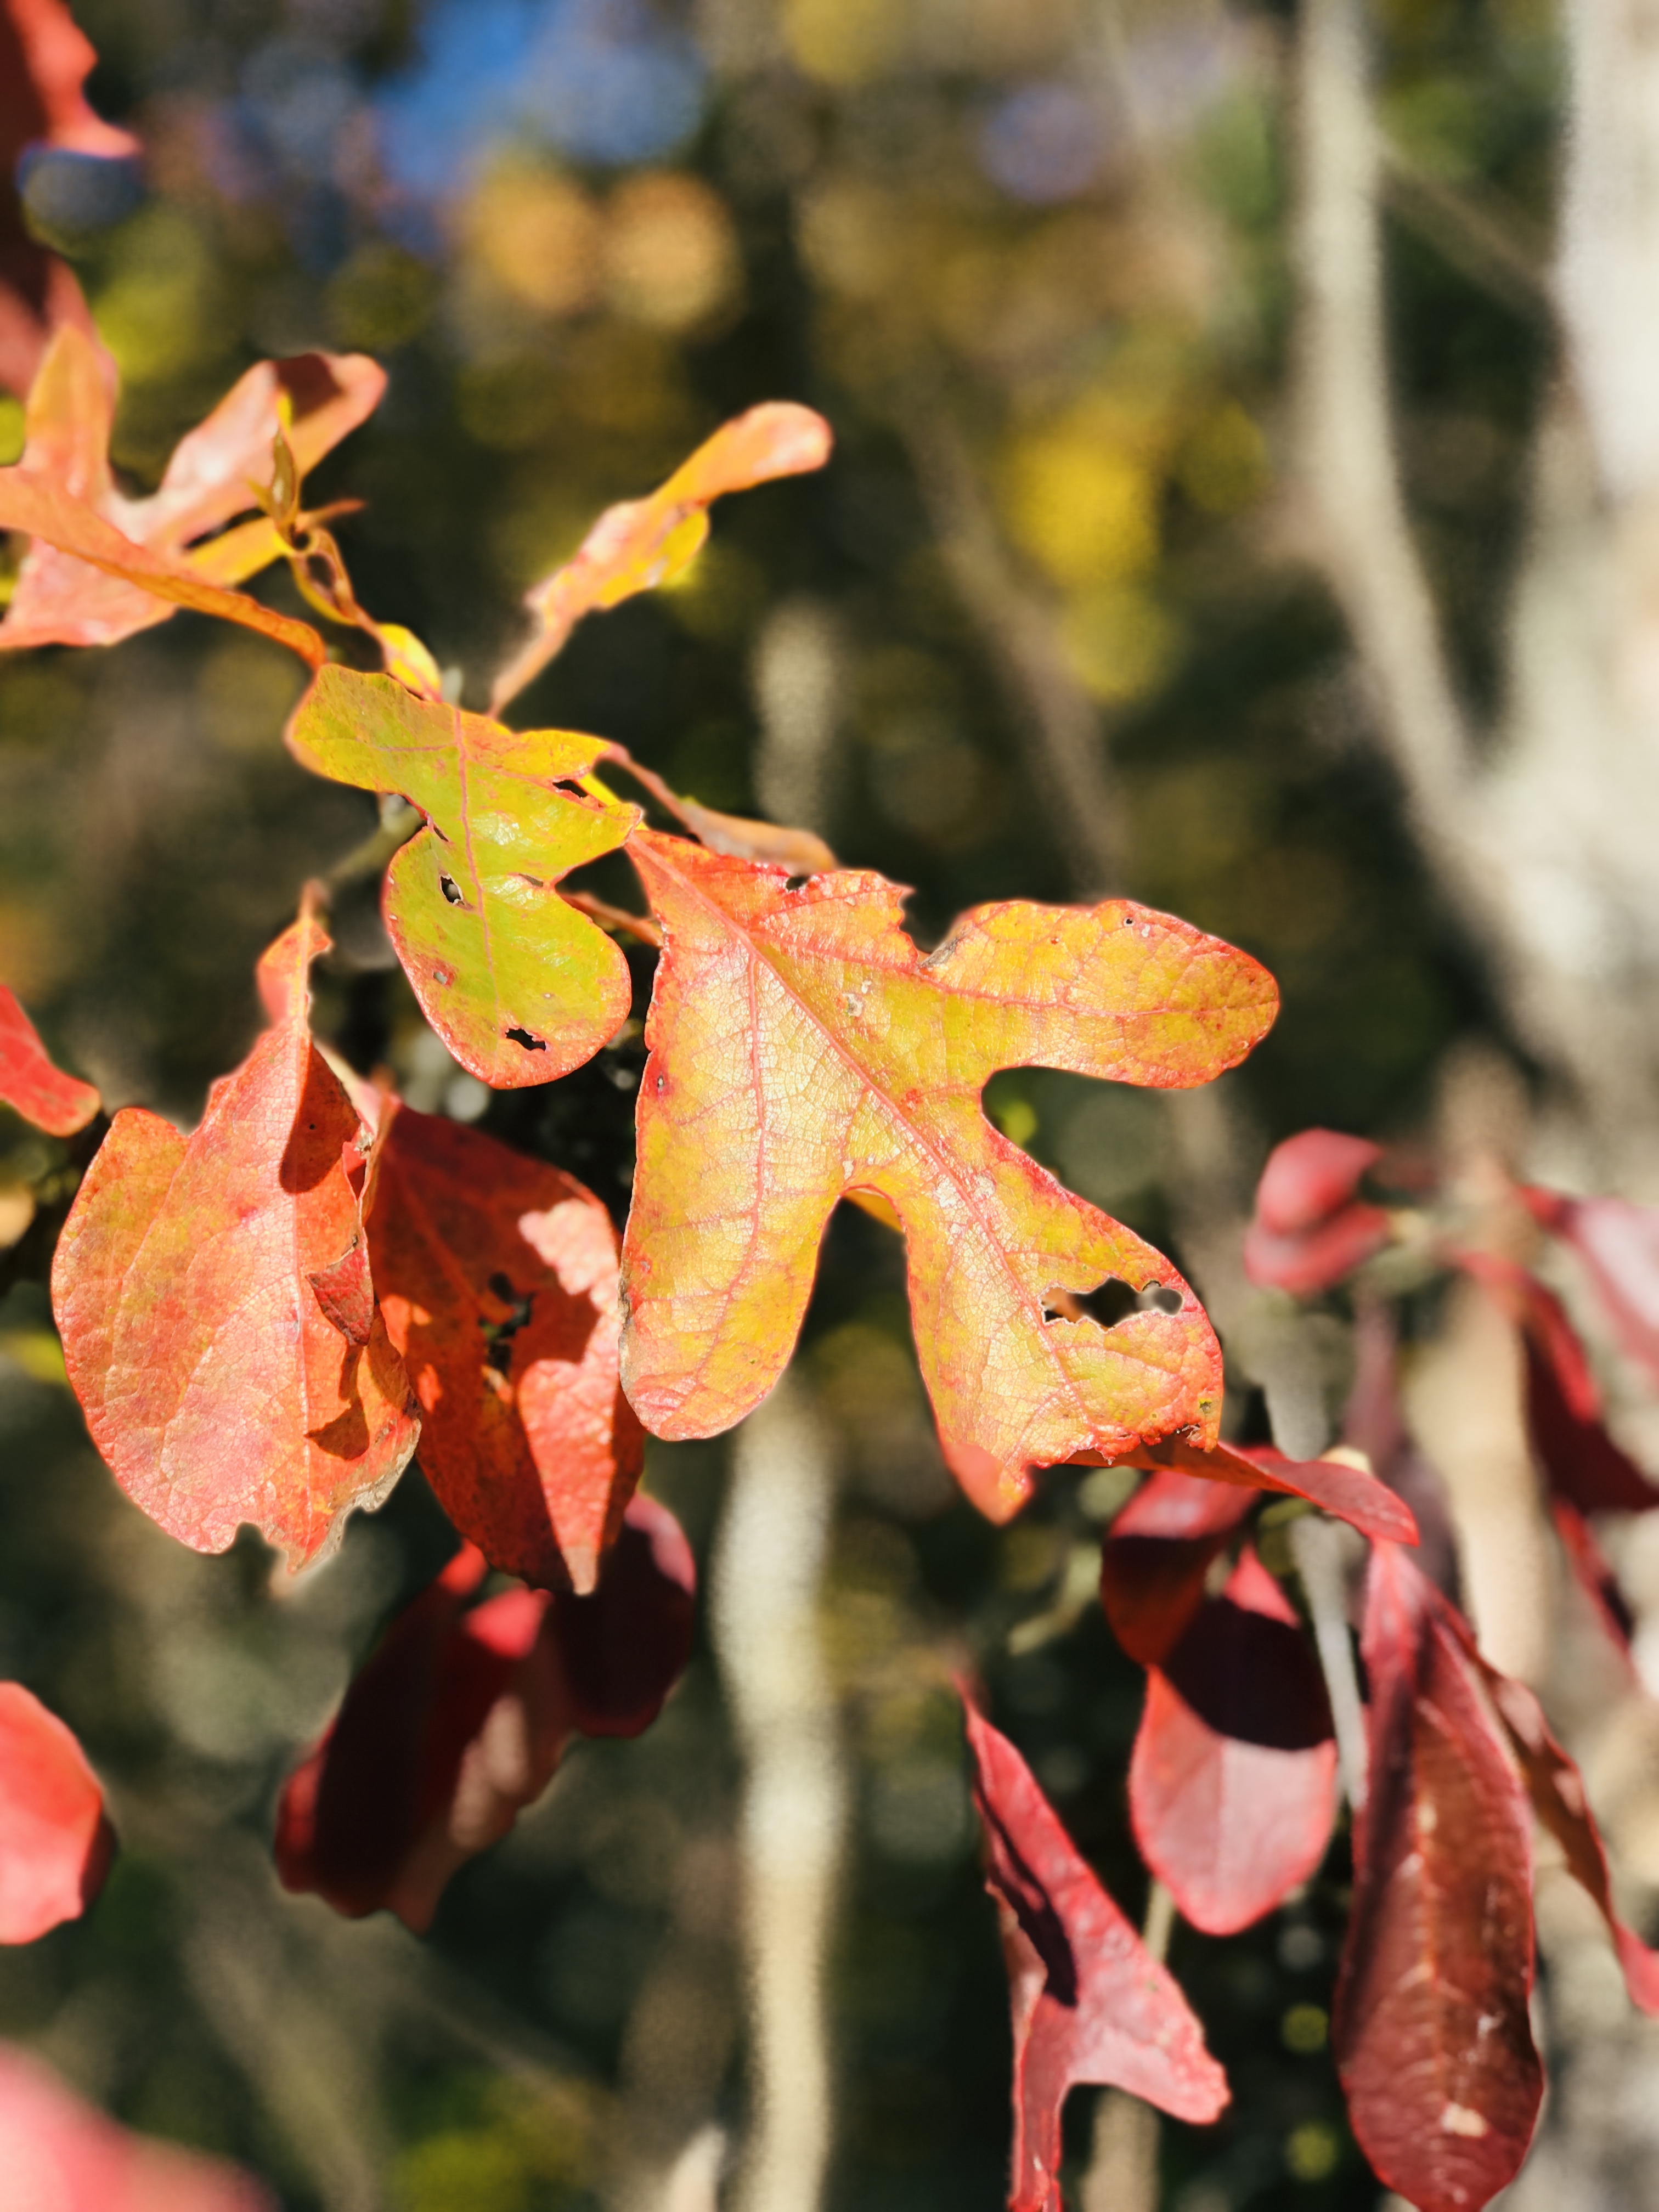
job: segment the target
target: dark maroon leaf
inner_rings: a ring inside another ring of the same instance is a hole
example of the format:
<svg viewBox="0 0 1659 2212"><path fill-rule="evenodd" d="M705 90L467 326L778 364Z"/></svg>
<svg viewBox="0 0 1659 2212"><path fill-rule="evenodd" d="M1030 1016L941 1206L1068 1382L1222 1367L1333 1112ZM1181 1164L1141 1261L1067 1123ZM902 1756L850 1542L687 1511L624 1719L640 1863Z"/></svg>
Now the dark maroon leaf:
<svg viewBox="0 0 1659 2212"><path fill-rule="evenodd" d="M1402 1549L1379 1544L1369 1571L1363 1649L1370 1687L1369 1801L1356 1821L1354 1899L1336 1997L1333 2040L1356 2137L1379 2178L1424 2212L1475 2212L1515 2175L1532 2139L1543 2082L1527 2014L1534 1967L1530 1829L1523 1790L1487 1707L1450 1608Z"/></svg>
<svg viewBox="0 0 1659 2212"><path fill-rule="evenodd" d="M1102 1549L1101 1601L1108 1619L1123 1650L1146 1667L1158 1665L1173 1647L1202 1601L1206 1575L1231 1534L1255 1504L1260 1493L1168 1469L1152 1474L1115 1519Z"/></svg>

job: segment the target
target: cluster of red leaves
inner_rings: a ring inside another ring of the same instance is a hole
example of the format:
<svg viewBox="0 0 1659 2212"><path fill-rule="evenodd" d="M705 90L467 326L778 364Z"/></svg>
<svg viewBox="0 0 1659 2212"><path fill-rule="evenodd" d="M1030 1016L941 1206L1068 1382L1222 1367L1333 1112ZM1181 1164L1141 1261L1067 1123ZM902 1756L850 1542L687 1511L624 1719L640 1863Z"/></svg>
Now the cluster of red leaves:
<svg viewBox="0 0 1659 2212"><path fill-rule="evenodd" d="M1433 1578L1391 1542L1376 1543L1366 1587L1362 1649L1370 1693L1370 1786L1355 1827L1356 1885L1333 2033L1356 2136L1381 2177L1425 2212L1462 2212L1486 2202L1516 2172L1533 2136L1543 2082L1527 2014L1532 1977L1531 1828L1535 1816L1605 1916L1634 2003L1659 2014L1659 1959L1616 1917L1607 1860L1577 1768L1551 1735L1535 1696L1481 1659L1468 1626ZM1255 1279L1306 1297L1335 1286L1401 1234L1428 1239L1437 1259L1478 1284L1514 1322L1523 1343L1527 1431L1566 1558L1614 1643L1629 1656L1630 1615L1593 1532L1592 1515L1648 1511L1659 1504L1659 1489L1608 1434L1589 1358L1559 1298L1526 1266L1465 1242L1455 1216L1443 1231L1417 1208L1396 1216L1362 1195L1361 1178L1384 1164L1381 1148L1316 1129L1280 1146L1264 1172L1245 1256ZM1512 1197L1574 1253L1628 1355L1659 1381L1659 1212L1613 1199L1578 1200L1517 1187ZM1363 1312L1358 1392L1394 1479L1412 1479L1415 1457L1392 1412L1393 1342L1376 1310ZM1202 1577L1215 1547L1192 1550L1187 1571Z"/></svg>

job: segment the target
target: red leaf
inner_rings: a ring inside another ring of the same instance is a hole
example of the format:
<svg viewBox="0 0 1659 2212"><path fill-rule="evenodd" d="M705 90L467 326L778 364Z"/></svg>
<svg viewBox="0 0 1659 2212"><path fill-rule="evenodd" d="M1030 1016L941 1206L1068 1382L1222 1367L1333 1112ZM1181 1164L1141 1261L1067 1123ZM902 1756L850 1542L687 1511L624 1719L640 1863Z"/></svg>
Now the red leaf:
<svg viewBox="0 0 1659 2212"><path fill-rule="evenodd" d="M204 1551L222 1550L251 1522L302 1565L333 1541L347 1512L383 1498L411 1455L419 1429L402 1364L379 1317L362 1346L343 1328L338 1280L362 1234L358 1195L367 1133L339 1081L313 1047L307 1024L309 963L330 942L308 910L264 956L258 976L271 1023L239 1071L213 1086L201 1124L187 1139L157 1115L133 1108L118 1113L76 1195L53 1261L53 1297L68 1372L94 1441L126 1492L167 1532Z"/></svg>
<svg viewBox="0 0 1659 2212"><path fill-rule="evenodd" d="M418 1933L428 1926L445 1885L459 1866L501 1837L551 1779L571 1735L635 1735L653 1720L690 1651L695 1576L690 1550L672 1516L653 1500L635 1497L596 1592L587 1598L519 1588L463 1612L486 1571L483 1556L470 1545L396 1620L351 1686L331 1727L287 1784L279 1807L274 1849L280 1878L291 1891L315 1890L351 1917L387 1906Z"/></svg>
<svg viewBox="0 0 1659 2212"><path fill-rule="evenodd" d="M1337 1753L1324 1682L1297 1618L1277 1583L1247 1546L1222 1596L1205 1601L1162 1668L1153 1667L1130 1769L1130 1802L1135 1836L1149 1868L1168 1886L1182 1914L1206 1933L1228 1935L1251 1924L1316 1872L1326 1852L1334 1814Z"/></svg>
<svg viewBox="0 0 1659 2212"><path fill-rule="evenodd" d="M83 2101L37 2060L14 2046L0 2044L0 2167L9 2212L277 2212L276 2201L258 2180L231 2164L131 2132Z"/></svg>
<svg viewBox="0 0 1659 2212"><path fill-rule="evenodd" d="M1248 1227L1243 1248L1243 1267L1249 1280L1260 1285L1281 1289L1297 1297L1310 1297L1331 1287L1388 1245L1393 1234L1390 1217L1382 1207L1358 1203L1346 1207L1311 1230L1291 1234L1273 1233L1255 1219Z"/></svg>
<svg viewBox="0 0 1659 2212"><path fill-rule="evenodd" d="M1273 1236L1291 1236L1318 1227L1352 1200L1364 1173L1382 1157L1382 1148L1373 1143L1322 1128L1312 1128L1284 1141L1271 1153L1256 1189L1255 1218Z"/></svg>
<svg viewBox="0 0 1659 2212"><path fill-rule="evenodd" d="M1563 1384L1559 1371L1529 1335L1525 1343L1528 1425L1532 1446L1553 1493L1581 1513L1607 1511L1643 1512L1659 1504L1659 1490L1613 1441L1598 1418L1578 1411Z"/></svg>
<svg viewBox="0 0 1659 2212"><path fill-rule="evenodd" d="M604 1206L576 1180L465 1126L395 1106L382 1123L368 1231L374 1272L388 1328L422 1409L421 1466L455 1525L497 1566L550 1587L594 1588L600 1555L615 1537L643 1464L643 1431L618 1386L617 1239Z"/></svg>
<svg viewBox="0 0 1659 2212"><path fill-rule="evenodd" d="M1251 1447L1243 1452L1222 1443L1206 1452L1177 1435L1109 1460L1096 1451L1074 1454L1070 1464L1115 1464L1152 1470L1172 1468L1219 1482L1305 1498L1376 1540L1417 1542L1416 1522L1405 1502L1366 1471L1335 1461L1294 1461L1267 1447Z"/></svg>
<svg viewBox="0 0 1659 2212"><path fill-rule="evenodd" d="M1530 1828L1522 1793L1449 1607L1403 1551L1383 1544L1373 1553L1362 1645L1370 1687L1369 1802L1356 1822L1354 1899L1334 2007L1334 2044L1357 2141L1381 2179L1424 2212L1474 2212L1510 2179L1523 2160L1535 2123L1543 2081L1527 2016L1533 1969Z"/></svg>
<svg viewBox="0 0 1659 2212"><path fill-rule="evenodd" d="M114 1836L105 1815L101 1790L73 1733L21 1686L0 1682L0 1943L25 1943L83 1911L100 1889L114 1850Z"/></svg>
<svg viewBox="0 0 1659 2212"><path fill-rule="evenodd" d="M1551 1515L1571 1568L1610 1639L1627 1659L1631 1659L1635 1622L1611 1566L1602 1554L1587 1521L1577 1508L1559 1497L1551 1501Z"/></svg>
<svg viewBox="0 0 1659 2212"><path fill-rule="evenodd" d="M95 1088L58 1070L49 1058L27 1014L9 988L0 983L0 1099L37 1127L55 1136L66 1137L85 1127L100 1109L101 1103Z"/></svg>
<svg viewBox="0 0 1659 2212"><path fill-rule="evenodd" d="M1146 1667L1158 1665L1173 1647L1202 1602L1206 1573L1232 1530L1255 1504L1256 1492L1168 1470L1153 1474L1115 1517L1102 1548L1101 1600L1108 1619L1123 1650Z"/></svg>
<svg viewBox="0 0 1659 2212"><path fill-rule="evenodd" d="M1224 2075L1203 2046L1202 2032L1173 1979L1154 1959L1077 1852L1014 1747L981 1717L964 1696L968 1737L975 1764L975 1793L988 1847L987 1887L998 1903L1010 1979L1014 2041L1014 2130L1010 2212L1060 2212L1060 2115L1066 2091L1076 2082L1116 2085L1188 2122L1212 2122L1229 2101Z"/></svg>
<svg viewBox="0 0 1659 2212"><path fill-rule="evenodd" d="M1601 1910L1611 1932L1632 2000L1645 2013L1659 2015L1659 1954L1643 1943L1620 1920L1613 1909L1607 1861L1577 1767L1551 1733L1535 1695L1524 1686L1499 1674L1478 1656L1466 1634L1465 1642L1472 1663L1479 1668L1512 1746L1538 1817L1561 1844L1568 1867Z"/></svg>
<svg viewBox="0 0 1659 2212"><path fill-rule="evenodd" d="M1533 1188L1523 1194L1542 1224L1570 1243L1583 1261L1630 1356L1659 1377L1659 1208L1635 1205L1616 1198L1570 1199Z"/></svg>
<svg viewBox="0 0 1659 2212"><path fill-rule="evenodd" d="M0 386L22 397L32 383L52 328L70 322L91 335L92 322L78 285L66 264L30 236L12 182L25 150L41 143L84 155L120 159L137 153L137 141L97 117L86 101L82 87L97 57L62 0L0 0Z"/></svg>

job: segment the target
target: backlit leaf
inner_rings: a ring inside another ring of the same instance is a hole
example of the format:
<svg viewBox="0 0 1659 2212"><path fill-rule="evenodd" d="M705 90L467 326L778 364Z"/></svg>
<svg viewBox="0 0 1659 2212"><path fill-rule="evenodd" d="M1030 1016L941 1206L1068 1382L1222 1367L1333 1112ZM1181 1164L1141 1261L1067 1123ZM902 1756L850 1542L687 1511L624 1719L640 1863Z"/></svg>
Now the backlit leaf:
<svg viewBox="0 0 1659 2212"><path fill-rule="evenodd" d="M1475 2212L1514 2176L1529 2146L1543 2085L1527 2012L1534 1971L1530 1828L1524 1795L1445 1602L1402 1550L1382 1544L1372 1553L1362 1644L1370 1695L1369 1800L1356 1821L1354 1898L1336 1996L1333 2043L1356 2137L1379 2178L1423 2212Z"/></svg>
<svg viewBox="0 0 1659 2212"><path fill-rule="evenodd" d="M1208 1934L1228 1935L1253 1923L1317 1870L1328 1844L1335 1808L1337 1751L1322 1675L1301 1624L1277 1583L1247 1546L1222 1595L1204 1601L1162 1664L1152 1667L1130 1768L1130 1805L1135 1838L1150 1869L1167 1885L1184 1917Z"/></svg>
<svg viewBox="0 0 1659 2212"><path fill-rule="evenodd" d="M49 1134L64 1138L82 1129L99 1112L101 1102L95 1088L58 1070L49 1058L29 1018L10 990L0 983L0 1100Z"/></svg>
<svg viewBox="0 0 1659 2212"><path fill-rule="evenodd" d="M368 1135L340 1083L313 1048L307 1026L309 963L330 941L307 913L264 954L258 972L270 1024L239 1070L213 1086L202 1121L188 1139L144 1109L121 1111L79 1189L57 1250L52 1292L69 1375L97 1446L129 1495L167 1532L203 1551L220 1551L250 1522L301 1566L328 1547L351 1508L380 1501L411 1455L419 1429L406 1379L356 1255L363 1242L359 1206Z"/></svg>
<svg viewBox="0 0 1659 2212"><path fill-rule="evenodd" d="M490 710L497 714L561 650L574 624L590 611L613 606L638 592L672 580L696 554L708 534L708 507L714 499L773 479L822 467L830 455L830 427L813 411L792 403L770 403L756 407L721 427L649 498L611 507L598 520L571 561L531 589L525 601L536 625L531 638L495 680Z"/></svg>
<svg viewBox="0 0 1659 2212"><path fill-rule="evenodd" d="M0 1943L29 1942L58 1923L78 1917L96 1897L111 1862L115 1839L104 1813L102 1792L73 1733L20 1684L0 1682Z"/></svg>
<svg viewBox="0 0 1659 2212"><path fill-rule="evenodd" d="M279 1808L275 1846L279 1876L290 1890L316 1890L349 1917L387 1907L418 1932L428 1925L444 1887L459 1867L502 1836L549 1784L571 1735L634 1736L653 1721L690 1652L695 1576L690 1549L672 1516L653 1500L636 1496L591 1597L517 1588L464 1611L486 1571L483 1555L470 1546L397 1619L350 1686L337 1720L287 1784Z"/></svg>
<svg viewBox="0 0 1659 2212"><path fill-rule="evenodd" d="M600 1554L614 1539L643 1463L643 1434L618 1385L617 1237L603 1205L574 1179L466 1126L392 1105L381 1125L368 1243L383 1312L422 1409L421 1467L451 1519L495 1566L548 1587L593 1588Z"/></svg>
<svg viewBox="0 0 1659 2212"><path fill-rule="evenodd" d="M55 337L28 397L24 455L15 469L0 470L0 525L34 537L0 628L0 648L49 644L107 645L165 620L181 604L264 631L316 665L324 656L314 631L228 589L280 557L282 543L264 519L199 547L193 543L248 509L272 477L272 443L286 411L288 442L301 469L309 469L371 412L385 389L385 373L366 357L307 355L251 368L205 420L180 441L155 494L128 499L116 487L107 459L114 392L93 342L72 326Z"/></svg>
<svg viewBox="0 0 1659 2212"><path fill-rule="evenodd" d="M1254 1492L1166 1469L1153 1474L1116 1516L1102 1547L1102 1606L1121 1647L1144 1666L1157 1666L1171 1651L1203 1601L1206 1575L1232 1532L1257 1502Z"/></svg>
<svg viewBox="0 0 1659 2212"><path fill-rule="evenodd" d="M16 2212L279 2212L275 2199L254 2177L229 2163L132 2132L80 2099L34 2057L11 2045L0 2045L0 2175L4 2177L6 2203Z"/></svg>
<svg viewBox="0 0 1659 2212"><path fill-rule="evenodd" d="M417 698L392 679L331 666L321 671L292 718L288 741L297 759L316 773L369 790L399 793L427 817L427 825L399 848L387 872L382 903L387 928L428 1021L464 1067L496 1089L547 1083L586 1060L626 1019L632 994L626 962L612 940L558 895L557 883L568 871L619 847L639 818L639 810L575 787L605 751L603 740L559 731L517 732L460 708Z"/></svg>
<svg viewBox="0 0 1659 2212"><path fill-rule="evenodd" d="M980 1108L982 1085L996 1068L1035 1063L1171 1088L1204 1082L1237 1061L1267 1030L1278 1000L1271 978L1249 957L1181 922L1121 901L1077 910L1010 903L976 909L927 958L902 930L899 890L876 875L836 871L805 879L641 830L629 846L663 932L638 1108L638 1170L624 1248L623 1384L648 1429L668 1437L711 1436L740 1419L777 1380L796 1339L830 1211L848 1192L873 1191L903 1224L917 1348L947 1458L977 1505L1001 1520L1030 1490L1030 1469L1091 1447L1121 1458L1139 1442L1189 1427L1212 1443L1221 1404L1219 1351L1200 1304L1161 1255L1060 1185L991 1126ZM1169 1290L1178 1310L1139 1310L1112 1327L1060 1316L1051 1293L1088 1294L1107 1278Z"/></svg>
<svg viewBox="0 0 1659 2212"><path fill-rule="evenodd" d="M1078 2082L1118 2086L1183 2120L1203 2124L1215 2119L1229 2100L1224 2075L1204 2048L1202 2031L1170 1975L1151 1954L1076 1850L1018 1753L964 1698L975 1792L987 1847L986 1885L998 1905L1009 1977L1014 2042L1013 2141L1009 2212L1060 2212L1060 2113L1067 2091Z"/></svg>

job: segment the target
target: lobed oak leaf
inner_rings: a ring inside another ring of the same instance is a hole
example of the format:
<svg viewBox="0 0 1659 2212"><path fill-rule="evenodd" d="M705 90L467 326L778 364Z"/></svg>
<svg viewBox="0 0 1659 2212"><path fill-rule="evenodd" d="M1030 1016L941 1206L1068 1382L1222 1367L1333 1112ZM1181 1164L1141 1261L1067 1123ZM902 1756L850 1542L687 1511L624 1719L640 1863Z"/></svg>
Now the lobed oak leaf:
<svg viewBox="0 0 1659 2212"><path fill-rule="evenodd" d="M1256 1492L1168 1469L1153 1474L1118 1513L1102 1546L1101 1600L1107 1618L1124 1650L1145 1667L1157 1667L1171 1651L1203 1602L1208 1571L1234 1529L1256 1503Z"/></svg>
<svg viewBox="0 0 1659 2212"><path fill-rule="evenodd" d="M422 1408L421 1467L453 1523L495 1566L549 1587L594 1588L600 1556L615 1539L643 1465L643 1432L618 1383L617 1240L605 1208L581 1184L556 1169L515 1152L478 1130L392 1103L382 1117L368 1227L369 1255L386 1322Z"/></svg>
<svg viewBox="0 0 1659 2212"><path fill-rule="evenodd" d="M1356 2138L1380 2179L1424 2212L1475 2212L1515 2175L1532 2139L1543 2082L1527 2014L1534 1968L1530 1830L1524 1795L1449 1607L1406 1553L1387 1543L1375 1547L1369 1573L1362 1647L1370 1692L1368 1798L1356 1821L1354 1897L1334 2005L1333 2044Z"/></svg>
<svg viewBox="0 0 1659 2212"><path fill-rule="evenodd" d="M632 995L626 961L612 940L557 893L566 872L620 846L641 816L638 809L578 786L605 750L602 740L562 731L514 732L489 719L415 696L391 678L332 666L321 670L291 719L287 742L302 764L319 774L369 790L398 792L426 817L426 825L398 849L386 874L382 904L387 929L428 1019L458 1060L478 1079L499 1089L549 1082L585 1062L626 1019Z"/></svg>
<svg viewBox="0 0 1659 2212"><path fill-rule="evenodd" d="M648 1430L677 1439L719 1433L752 1408L781 1373L800 1325L823 1231L838 1198L873 1193L902 1223L917 1349L948 1462L981 1510L1005 1520L1030 1493L1030 1469L1092 1448L1120 1459L1143 1441L1189 1427L1213 1442L1221 1404L1219 1350L1198 1301L1156 1250L1060 1186L989 1124L980 1108L982 1085L996 1068L1035 1063L1169 1088L1204 1082L1239 1060L1267 1028L1278 1000L1272 980L1255 961L1185 924L1121 901L1078 911L1014 903L977 908L927 958L902 928L901 890L874 874L837 871L803 878L639 829L629 846L663 932L638 1108L638 1169L623 1249L623 1384ZM1086 1294L1107 1277L1173 1291L1178 1310L1139 1310L1112 1327L1060 1317L1052 1293Z"/></svg>
<svg viewBox="0 0 1659 2212"><path fill-rule="evenodd" d="M59 1070L51 1060L26 1012L10 990L0 983L0 1100L49 1134L66 1138L85 1127L100 1109L101 1102L95 1088Z"/></svg>
<svg viewBox="0 0 1659 2212"><path fill-rule="evenodd" d="M342 1085L313 1045L307 1024L309 963L330 942L308 910L261 958L258 981L270 1023L240 1068L213 1086L201 1121L189 1139L144 1109L119 1112L81 1186L57 1249L52 1288L68 1372L94 1440L124 1489L164 1529L202 1551L222 1550L249 1522L302 1566L331 1546L351 1508L380 1502L412 1454L419 1429L404 1369L380 1316L359 1303L368 1340L346 1326L352 1253L362 1244L360 1198L368 1135Z"/></svg>
<svg viewBox="0 0 1659 2212"><path fill-rule="evenodd" d="M714 499L780 477L820 468L829 457L832 438L828 424L811 410L789 403L769 403L754 408L723 425L649 498L611 507L601 515L571 561L532 588L525 601L535 624L531 638L495 679L489 710L498 714L561 650L575 623L589 612L614 606L640 592L672 580L693 558L708 535L708 507Z"/></svg>
<svg viewBox="0 0 1659 2212"><path fill-rule="evenodd" d="M231 2163L129 2130L82 2100L35 2057L14 2045L0 2044L0 2174L5 2181L5 2202L17 2212L279 2212L275 2199L257 2179Z"/></svg>
<svg viewBox="0 0 1659 2212"><path fill-rule="evenodd" d="M82 88L97 57L63 0L0 0L0 386L21 397L33 382L53 329L71 323L92 337L92 320L78 284L68 265L29 234L13 183L24 154L40 145L84 156L125 161L139 150L131 135L104 122L89 106Z"/></svg>
<svg viewBox="0 0 1659 2212"><path fill-rule="evenodd" d="M385 389L385 373L367 357L309 355L256 365L175 450L155 493L131 500L117 490L107 459L114 392L92 341L71 326L55 336L28 396L24 454L15 468L0 471L0 525L34 537L0 628L0 647L110 644L167 619L178 604L222 616L277 638L315 665L325 657L314 631L230 589L281 556L283 544L271 522L262 518L199 546L193 543L256 504L256 486L270 485L273 440L283 427L300 471L311 468L371 412Z"/></svg>
<svg viewBox="0 0 1659 2212"><path fill-rule="evenodd" d="M1171 1650L1149 1672L1146 1700L1132 1756L1129 1781L1132 1826L1146 1865L1170 1890L1179 1911L1206 1934L1229 1935L1253 1923L1317 1871L1328 1844L1336 1805L1337 1749L1323 1679L1297 1617L1278 1584L1247 1545L1222 1594L1202 1601Z"/></svg>
<svg viewBox="0 0 1659 2212"><path fill-rule="evenodd" d="M1181 2119L1201 2124L1214 2120L1230 2100L1224 2075L1204 2048L1202 2031L1170 1975L1151 1954L1076 1850L1014 1747L980 1716L963 1692L968 1739L974 1762L974 1791L987 1847L986 1887L998 1905L1009 1976L1013 2030L1013 2136L1009 2212L1060 2212L1061 2112L1066 2092L1078 2082L1121 2087Z"/></svg>
<svg viewBox="0 0 1659 2212"><path fill-rule="evenodd" d="M28 1943L60 1923L79 1917L100 1890L114 1850L114 1835L104 1811L102 1791L74 1734L20 1684L0 1682L0 1943Z"/></svg>
<svg viewBox="0 0 1659 2212"><path fill-rule="evenodd" d="M315 1891L350 1917L386 1906L418 1933L428 1927L444 1887L459 1867L502 1836L550 1782L572 1734L631 1737L653 1721L690 1655L696 1577L689 1546L665 1507L636 1495L592 1596L515 1589L464 1611L486 1571L483 1555L471 1545L398 1616L350 1686L335 1722L284 1787L274 1844L279 1877L290 1890Z"/></svg>

